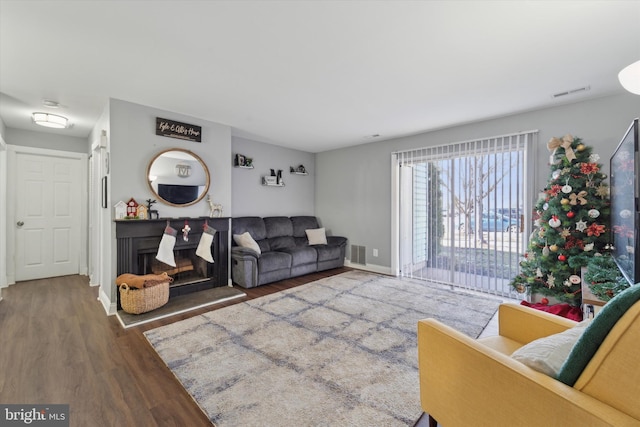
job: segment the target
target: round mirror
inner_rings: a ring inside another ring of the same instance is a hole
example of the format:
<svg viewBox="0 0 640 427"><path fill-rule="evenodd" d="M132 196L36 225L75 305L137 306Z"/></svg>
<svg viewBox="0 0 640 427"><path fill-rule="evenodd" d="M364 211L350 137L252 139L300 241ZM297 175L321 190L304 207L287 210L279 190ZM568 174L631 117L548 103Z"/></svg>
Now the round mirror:
<svg viewBox="0 0 640 427"><path fill-rule="evenodd" d="M146 178L150 188L159 200L169 205L181 207L193 205L201 200L209 190L210 178L208 168L199 156L188 150L173 148L161 152L154 157L148 165Z"/></svg>

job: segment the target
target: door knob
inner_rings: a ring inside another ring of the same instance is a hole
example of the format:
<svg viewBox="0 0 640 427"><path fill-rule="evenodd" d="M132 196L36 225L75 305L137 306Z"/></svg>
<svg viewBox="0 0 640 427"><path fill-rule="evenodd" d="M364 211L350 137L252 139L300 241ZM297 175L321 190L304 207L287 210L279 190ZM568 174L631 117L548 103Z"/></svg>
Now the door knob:
<svg viewBox="0 0 640 427"><path fill-rule="evenodd" d="M22 221L18 221L17 224L18 227L22 227L24 224L24 222Z"/></svg>

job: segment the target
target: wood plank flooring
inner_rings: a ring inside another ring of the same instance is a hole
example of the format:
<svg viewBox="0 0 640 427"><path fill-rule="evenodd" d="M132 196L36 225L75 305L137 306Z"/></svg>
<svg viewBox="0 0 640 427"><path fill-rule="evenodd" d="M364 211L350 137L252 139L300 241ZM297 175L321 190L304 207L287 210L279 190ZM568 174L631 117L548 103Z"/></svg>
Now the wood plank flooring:
<svg viewBox="0 0 640 427"><path fill-rule="evenodd" d="M3 299L0 303L0 402L22 404L70 404L70 426L211 426L209 421L147 342L142 333L147 330L229 305L255 298L347 271L346 267L245 290L247 297L159 320L125 330L120 325L115 316L107 316L97 298L98 287L89 287L85 276L70 276L22 282L3 290ZM417 426L428 425L421 420Z"/></svg>

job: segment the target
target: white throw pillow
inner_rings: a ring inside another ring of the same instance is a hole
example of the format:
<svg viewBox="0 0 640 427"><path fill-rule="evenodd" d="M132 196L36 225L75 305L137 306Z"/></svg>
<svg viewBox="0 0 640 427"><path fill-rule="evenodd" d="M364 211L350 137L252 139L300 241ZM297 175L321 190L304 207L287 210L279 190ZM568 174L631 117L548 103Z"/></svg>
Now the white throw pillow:
<svg viewBox="0 0 640 427"><path fill-rule="evenodd" d="M233 238L237 245L254 250L259 254L261 254L260 246L258 244L252 237L248 231L244 233L239 235L234 233Z"/></svg>
<svg viewBox="0 0 640 427"><path fill-rule="evenodd" d="M535 370L555 378L570 352L590 321L586 320L579 323L575 326L560 333L538 339L529 343L515 351L511 356L515 359Z"/></svg>
<svg viewBox="0 0 640 427"><path fill-rule="evenodd" d="M327 243L325 228L312 229L305 230L310 245L328 244Z"/></svg>

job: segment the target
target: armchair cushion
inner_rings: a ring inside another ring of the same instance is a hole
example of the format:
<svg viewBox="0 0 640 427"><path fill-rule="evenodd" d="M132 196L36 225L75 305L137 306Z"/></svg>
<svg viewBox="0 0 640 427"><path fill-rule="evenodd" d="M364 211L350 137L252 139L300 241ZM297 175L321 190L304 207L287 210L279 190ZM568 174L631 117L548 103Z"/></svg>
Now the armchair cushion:
<svg viewBox="0 0 640 427"><path fill-rule="evenodd" d="M537 339L523 346L514 352L511 356L515 359L533 369L543 373L552 377L556 376L577 341L590 321L588 320L579 323L575 326L560 333Z"/></svg>
<svg viewBox="0 0 640 427"><path fill-rule="evenodd" d="M556 378L560 381L568 385L573 386L608 334L609 332L622 316L638 301L640 301L640 286L635 285L626 289L617 295L607 303L593 320L578 340L560 370Z"/></svg>

